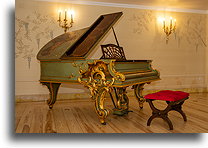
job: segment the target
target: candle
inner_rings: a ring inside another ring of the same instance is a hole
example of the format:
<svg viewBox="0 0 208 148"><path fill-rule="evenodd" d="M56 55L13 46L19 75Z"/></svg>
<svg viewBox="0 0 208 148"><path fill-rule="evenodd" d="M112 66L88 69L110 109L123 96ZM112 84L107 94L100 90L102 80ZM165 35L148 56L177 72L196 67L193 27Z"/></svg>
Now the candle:
<svg viewBox="0 0 208 148"><path fill-rule="evenodd" d="M65 9L65 21L67 18L67 9Z"/></svg>
<svg viewBox="0 0 208 148"><path fill-rule="evenodd" d="M172 17L170 17L170 30L172 27Z"/></svg>
<svg viewBox="0 0 208 148"><path fill-rule="evenodd" d="M176 19L174 19L174 31L176 28Z"/></svg>
<svg viewBox="0 0 208 148"><path fill-rule="evenodd" d="M61 21L61 10L59 10L59 21Z"/></svg>
<svg viewBox="0 0 208 148"><path fill-rule="evenodd" d="M73 14L71 12L71 23L73 23Z"/></svg>
<svg viewBox="0 0 208 148"><path fill-rule="evenodd" d="M163 18L163 27L165 30L165 18Z"/></svg>
<svg viewBox="0 0 208 148"><path fill-rule="evenodd" d="M72 10L70 11L71 17L71 23L75 22L73 20L74 15L73 17L74 14L74 11Z"/></svg>

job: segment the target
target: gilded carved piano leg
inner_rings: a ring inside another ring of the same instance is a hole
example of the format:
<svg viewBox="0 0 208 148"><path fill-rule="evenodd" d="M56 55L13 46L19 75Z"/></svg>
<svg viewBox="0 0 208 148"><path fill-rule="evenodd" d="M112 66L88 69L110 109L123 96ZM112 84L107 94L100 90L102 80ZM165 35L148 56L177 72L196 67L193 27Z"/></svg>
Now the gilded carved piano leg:
<svg viewBox="0 0 208 148"><path fill-rule="evenodd" d="M104 109L104 104L106 92L107 94L112 88L112 86L115 80L116 79L112 78L109 80L106 79L106 74L109 74L107 66L109 64L102 61L98 61L96 60L92 63L88 63L88 69L86 70L80 70L80 77L78 77L78 81L90 90L91 94L91 96L95 102L95 110L100 120L101 124L106 124L105 119L109 113L110 112L106 109Z"/></svg>
<svg viewBox="0 0 208 148"><path fill-rule="evenodd" d="M101 87L101 89L100 87L97 93L96 93L94 97L95 97L95 107L96 113L97 113L100 120L100 123L104 125L106 124L105 119L109 113L110 112L106 109L104 109L104 102L106 93L109 91L109 88L105 87Z"/></svg>
<svg viewBox="0 0 208 148"><path fill-rule="evenodd" d="M144 108L143 107L143 103L145 102L144 96L143 98L142 92L144 88L143 87L145 83L141 83L143 84L138 84L133 86L135 95L138 100L140 109Z"/></svg>
<svg viewBox="0 0 208 148"><path fill-rule="evenodd" d="M127 95L126 94L126 87L122 87L124 88L119 88L115 89L116 96L117 100L117 104L115 110L114 108L114 113L112 114L123 116L121 115L128 114L129 110L128 111L129 107L129 100Z"/></svg>
<svg viewBox="0 0 208 148"><path fill-rule="evenodd" d="M50 98L47 100L47 104L48 104L50 109L52 109L54 104L55 104L56 100L59 87L61 83L48 83L44 82L43 84L47 86L49 90L50 94Z"/></svg>

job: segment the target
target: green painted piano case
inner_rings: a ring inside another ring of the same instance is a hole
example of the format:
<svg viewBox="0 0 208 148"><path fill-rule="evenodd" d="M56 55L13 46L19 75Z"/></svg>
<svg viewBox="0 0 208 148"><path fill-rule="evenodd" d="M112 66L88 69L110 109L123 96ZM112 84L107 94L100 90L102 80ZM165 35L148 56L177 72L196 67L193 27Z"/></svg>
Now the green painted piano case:
<svg viewBox="0 0 208 148"><path fill-rule="evenodd" d="M130 86L134 89L135 95L138 100L140 108L143 108L144 99L142 95L142 92L144 84L161 79L158 71L152 68L151 64L152 60L123 60L123 61L115 59L88 59L88 55L92 52L94 48L105 35L113 26L122 15L122 12L103 15L101 15L90 27L66 33L59 36L48 42L38 53L37 58L40 62L40 69L41 71L40 82L48 87L50 93L50 97L47 102L51 110L56 100L58 90L61 83L79 83L88 88L91 94L91 98L95 101L95 109L101 124L106 124L105 120L109 112L104 106L105 96L109 92L115 108L113 110L115 115L123 115L129 113L129 100L125 89ZM113 100L116 99L116 102Z"/></svg>

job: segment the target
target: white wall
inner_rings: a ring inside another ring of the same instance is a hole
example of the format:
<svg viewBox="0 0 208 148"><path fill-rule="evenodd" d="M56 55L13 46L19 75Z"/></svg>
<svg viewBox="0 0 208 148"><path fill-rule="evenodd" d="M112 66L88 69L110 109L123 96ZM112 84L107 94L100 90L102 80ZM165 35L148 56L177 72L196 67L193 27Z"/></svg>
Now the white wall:
<svg viewBox="0 0 208 148"><path fill-rule="evenodd" d="M64 3L57 3L34 1L16 0L16 10L15 14L16 20L15 26L16 40L16 69L15 73L16 79L16 86L15 90L16 95L41 94L47 94L48 92L47 88L39 83L40 71L39 61L35 58L41 47L53 38L63 33L63 29L58 27L57 18L57 13L58 9L74 8L75 14L75 21L74 26L70 29L71 31L83 28L89 26L102 14L123 11L123 15L119 21L115 24L115 28L120 45L124 47L125 53L128 59L153 59L153 67L159 70L161 74L161 81L155 82L145 88L148 89L186 89L189 91L200 91L208 86L208 80L207 76L208 70L208 52L203 42L206 42L206 36L208 33L205 32L207 26L206 21L207 15L203 14L182 13L172 12L166 12L125 8L100 6L80 5ZM169 15L177 19L177 27L176 34L172 34L168 44L165 43L165 35L163 32L161 24L158 23L157 18L159 16L163 16L165 15ZM81 86L82 85L75 86L71 84L60 88L60 93L82 93L88 91ZM115 43L115 40L111 31L99 44L109 43ZM97 47L91 56L91 58L100 58L101 54L100 46L98 45Z"/></svg>

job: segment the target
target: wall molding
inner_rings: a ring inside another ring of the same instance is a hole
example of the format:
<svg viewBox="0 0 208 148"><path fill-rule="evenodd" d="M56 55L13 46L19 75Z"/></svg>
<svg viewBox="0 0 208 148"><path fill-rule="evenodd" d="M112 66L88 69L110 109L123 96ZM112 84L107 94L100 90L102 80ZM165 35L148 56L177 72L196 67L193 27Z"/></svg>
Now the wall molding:
<svg viewBox="0 0 208 148"><path fill-rule="evenodd" d="M106 6L113 7L130 8L140 9L151 10L161 11L178 12L191 13L204 14L208 14L208 10L204 10L190 9L173 8L162 7L154 6L139 5L133 4L129 4L113 3L103 2L87 1L83 1L71 0L65 1L67 0L36 0L34 1L51 2L67 3L76 4L89 5Z"/></svg>
<svg viewBox="0 0 208 148"><path fill-rule="evenodd" d="M32 94L30 95L15 95L15 101L16 103L25 102L30 102L45 101L49 98L49 94ZM91 100L90 97L90 93L67 93L69 94L63 93L58 93L57 98L57 100L73 100L77 99L75 100L86 99L87 101Z"/></svg>

